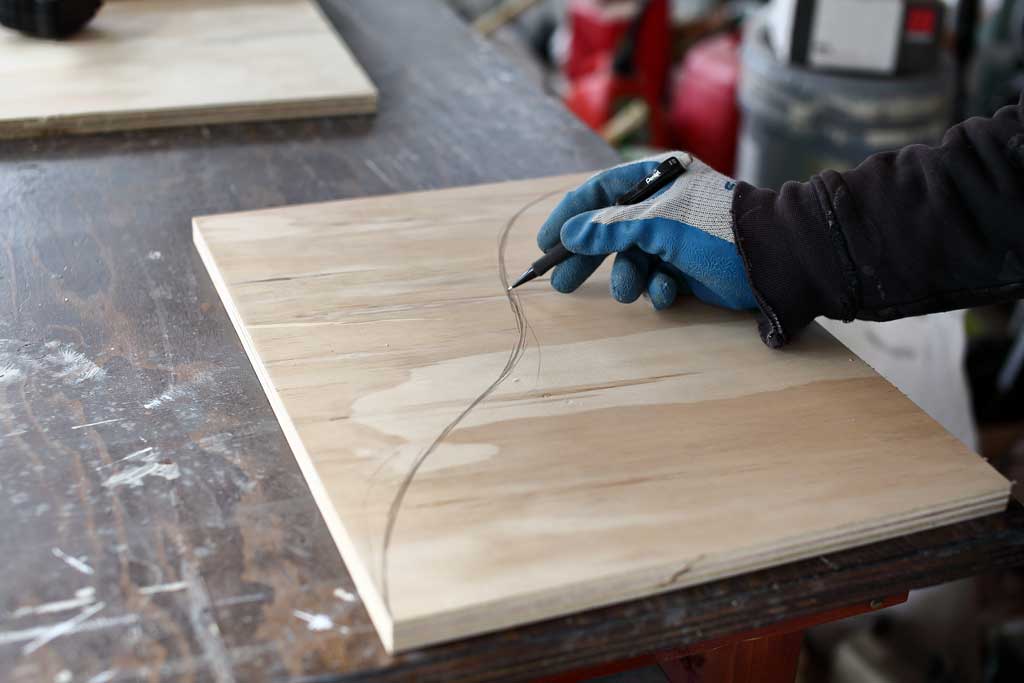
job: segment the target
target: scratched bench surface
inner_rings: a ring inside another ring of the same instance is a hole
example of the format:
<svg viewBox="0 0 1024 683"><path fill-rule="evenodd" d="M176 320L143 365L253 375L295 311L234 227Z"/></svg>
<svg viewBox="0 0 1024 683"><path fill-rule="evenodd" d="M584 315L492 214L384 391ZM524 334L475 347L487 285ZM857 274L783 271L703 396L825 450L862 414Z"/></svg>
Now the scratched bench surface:
<svg viewBox="0 0 1024 683"><path fill-rule="evenodd" d="M386 647L402 650L597 607L1000 511L1006 504L1010 483L817 326L781 354L761 344L752 315L717 310L689 299L661 314L644 305L622 306L609 297L606 267L569 297L538 281L516 291L530 329L516 323L503 285L537 256L535 231L563 193L586 178L576 175L197 218L194 239ZM412 480L388 538L388 514L410 468L454 419L499 376L522 337L529 345L503 383L450 431Z"/></svg>
<svg viewBox="0 0 1024 683"><path fill-rule="evenodd" d="M0 672L15 683L53 681L66 670L77 681L250 681L300 679L378 681L512 681L675 647L906 590L1024 562L1024 509L1015 504L1007 513L478 638L392 656L384 651L190 238L192 215L587 170L616 163L613 152L466 28L438 2L330 1L325 8L382 94L377 116L199 128L6 142L0 150L0 337L5 340L1 365L17 360L20 378L5 374L0 393L0 546L5 574L0 582ZM137 484L103 485L110 477L151 464L137 457L106 466L150 446L159 453L153 464L176 463L178 477L143 475ZM53 630L101 601L103 608L70 628ZM55 548L93 569L84 574L53 552ZM23 649L45 633L55 637L27 655ZM394 55L393 36L401 36L405 54Z"/></svg>

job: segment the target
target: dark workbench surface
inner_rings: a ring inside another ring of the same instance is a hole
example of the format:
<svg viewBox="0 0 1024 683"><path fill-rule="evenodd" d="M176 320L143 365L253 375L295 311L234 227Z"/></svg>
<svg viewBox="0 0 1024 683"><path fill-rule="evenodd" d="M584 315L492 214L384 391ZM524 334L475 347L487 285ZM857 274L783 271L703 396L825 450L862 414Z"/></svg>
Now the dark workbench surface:
<svg viewBox="0 0 1024 683"><path fill-rule="evenodd" d="M0 648L0 680L26 681L213 680L508 680L625 658L1024 561L1024 514L1018 505L1003 515L619 606L393 658L384 654L244 353L190 240L190 217L201 214L551 174L607 166L616 160L611 151L526 80L436 2L329 1L329 14L382 93L376 117L214 127L0 143Z"/></svg>

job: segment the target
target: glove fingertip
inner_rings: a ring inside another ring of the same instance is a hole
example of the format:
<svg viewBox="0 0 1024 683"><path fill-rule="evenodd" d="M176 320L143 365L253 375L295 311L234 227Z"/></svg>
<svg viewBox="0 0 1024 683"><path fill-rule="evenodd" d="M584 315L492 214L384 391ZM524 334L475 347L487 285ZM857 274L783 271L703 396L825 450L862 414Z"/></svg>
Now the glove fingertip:
<svg viewBox="0 0 1024 683"><path fill-rule="evenodd" d="M551 273L551 284L553 288L562 293L570 293L578 289L603 261L603 257L574 255L556 267Z"/></svg>
<svg viewBox="0 0 1024 683"><path fill-rule="evenodd" d="M641 294L643 289L637 279L626 279L619 277L613 277L610 281L609 287L612 297L618 302L626 304L635 302Z"/></svg>
<svg viewBox="0 0 1024 683"><path fill-rule="evenodd" d="M676 280L670 276L662 272L658 272L652 277L648 287L648 294L652 305L655 310L663 310L671 306L675 301L678 295L679 286Z"/></svg>
<svg viewBox="0 0 1024 683"><path fill-rule="evenodd" d="M609 284L611 296L621 303L633 303L640 297L644 290L649 270L651 257L637 250L630 250L617 254L612 269Z"/></svg>
<svg viewBox="0 0 1024 683"><path fill-rule="evenodd" d="M576 290L582 283L577 281L563 266L558 266L552 273L550 281L553 288L558 292L568 294Z"/></svg>

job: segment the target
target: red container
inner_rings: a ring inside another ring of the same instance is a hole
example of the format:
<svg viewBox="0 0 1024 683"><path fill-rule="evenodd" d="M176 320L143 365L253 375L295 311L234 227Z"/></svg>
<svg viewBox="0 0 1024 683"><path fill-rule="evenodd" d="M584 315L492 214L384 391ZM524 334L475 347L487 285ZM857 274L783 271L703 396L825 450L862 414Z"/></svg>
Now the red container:
<svg viewBox="0 0 1024 683"><path fill-rule="evenodd" d="M610 68L597 70L577 80L565 95L564 101L568 109L593 130L600 133L607 122L615 115L618 110L632 100L641 99L648 104L648 119L642 134L645 143L655 147L670 147L671 143L665 119L665 113L660 98L652 96L641 82L620 79L615 77Z"/></svg>
<svg viewBox="0 0 1024 683"><path fill-rule="evenodd" d="M574 80L605 66L611 59L634 19L640 3L627 0L570 0L567 11L570 34L570 43L563 70L568 80ZM667 0L652 0L639 32L634 57L636 72L645 74L648 81L663 85L667 75L670 58L668 6Z"/></svg>
<svg viewBox="0 0 1024 683"><path fill-rule="evenodd" d="M625 73L616 73L613 66L616 54L636 17L640 3L617 0L571 0L568 9L571 37L567 60L563 67L569 83L564 99L568 107L593 129L599 131L625 101L636 98L643 99L648 105L651 113L649 127L649 143L657 145L668 145L667 129L664 124L664 97L670 58L668 0L651 0L637 32L631 57L632 68Z"/></svg>
<svg viewBox="0 0 1024 683"><path fill-rule="evenodd" d="M687 53L683 62L674 74L667 124L675 146L692 153L722 173L733 174L739 122L737 91L740 69L740 40L738 34L725 34L706 39L693 46Z"/></svg>

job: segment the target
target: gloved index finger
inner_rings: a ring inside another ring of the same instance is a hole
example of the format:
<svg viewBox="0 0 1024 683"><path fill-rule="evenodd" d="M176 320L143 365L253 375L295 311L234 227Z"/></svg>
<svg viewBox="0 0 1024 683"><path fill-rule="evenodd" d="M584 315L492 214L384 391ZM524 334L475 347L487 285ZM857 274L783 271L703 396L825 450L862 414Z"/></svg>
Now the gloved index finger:
<svg viewBox="0 0 1024 683"><path fill-rule="evenodd" d="M617 166L601 172L592 177L577 188L567 193L547 218L538 233L537 242L541 250L546 252L558 244L562 227L565 222L582 213L614 205L615 200L656 169L661 160L656 158Z"/></svg>

